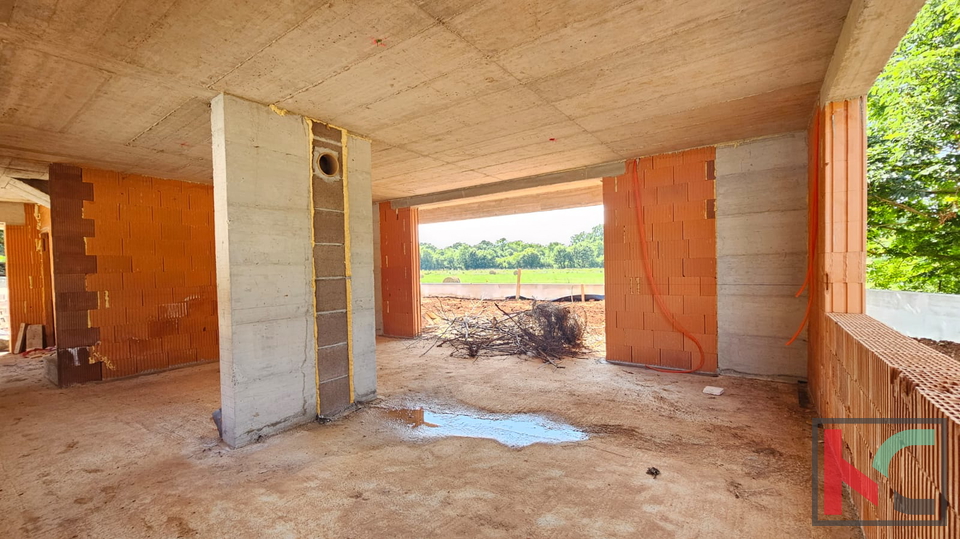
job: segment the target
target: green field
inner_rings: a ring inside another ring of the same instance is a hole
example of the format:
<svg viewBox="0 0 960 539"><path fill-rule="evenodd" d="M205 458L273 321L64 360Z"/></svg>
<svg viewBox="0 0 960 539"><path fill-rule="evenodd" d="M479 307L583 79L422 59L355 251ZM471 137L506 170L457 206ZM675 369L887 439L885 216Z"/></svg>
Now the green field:
<svg viewBox="0 0 960 539"><path fill-rule="evenodd" d="M523 270L521 274L521 282L527 284L551 284L555 283L572 284L604 284L604 274L602 268L592 268L590 269L537 269ZM458 277L461 283L516 283L516 277L513 270L498 270L437 270L421 271L421 283L441 283L445 277Z"/></svg>

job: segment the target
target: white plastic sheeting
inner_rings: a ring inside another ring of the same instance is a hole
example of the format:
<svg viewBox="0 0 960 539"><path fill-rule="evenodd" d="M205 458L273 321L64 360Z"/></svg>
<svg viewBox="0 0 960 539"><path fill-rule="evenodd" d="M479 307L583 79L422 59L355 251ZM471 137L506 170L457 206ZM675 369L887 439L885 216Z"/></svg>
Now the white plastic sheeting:
<svg viewBox="0 0 960 539"><path fill-rule="evenodd" d="M867 314L909 337L960 342L960 295L909 292L867 289Z"/></svg>

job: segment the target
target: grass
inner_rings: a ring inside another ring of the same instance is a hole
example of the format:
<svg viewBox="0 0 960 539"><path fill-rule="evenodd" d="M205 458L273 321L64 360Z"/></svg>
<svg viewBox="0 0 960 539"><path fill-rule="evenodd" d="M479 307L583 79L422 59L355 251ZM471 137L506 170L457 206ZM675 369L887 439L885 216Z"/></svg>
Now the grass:
<svg viewBox="0 0 960 539"><path fill-rule="evenodd" d="M604 274L602 268L591 268L589 269L553 269L523 270L521 274L521 282L528 284L604 284ZM445 277L458 277L461 283L516 283L516 277L513 270L498 270L433 270L421 271L421 283L441 283Z"/></svg>

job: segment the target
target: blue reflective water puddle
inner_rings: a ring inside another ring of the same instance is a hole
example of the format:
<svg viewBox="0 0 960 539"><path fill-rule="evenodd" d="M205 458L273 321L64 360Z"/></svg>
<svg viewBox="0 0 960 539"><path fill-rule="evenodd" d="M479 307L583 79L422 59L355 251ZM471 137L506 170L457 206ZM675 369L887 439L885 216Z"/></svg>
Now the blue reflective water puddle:
<svg viewBox="0 0 960 539"><path fill-rule="evenodd" d="M554 444L587 440L587 434L575 427L532 414L499 414L477 411L431 411L422 408L413 408L388 410L387 415L392 419L407 425L410 429L404 429L404 436L419 439L431 439L447 437L460 437L493 439L508 447L523 447L538 443Z"/></svg>

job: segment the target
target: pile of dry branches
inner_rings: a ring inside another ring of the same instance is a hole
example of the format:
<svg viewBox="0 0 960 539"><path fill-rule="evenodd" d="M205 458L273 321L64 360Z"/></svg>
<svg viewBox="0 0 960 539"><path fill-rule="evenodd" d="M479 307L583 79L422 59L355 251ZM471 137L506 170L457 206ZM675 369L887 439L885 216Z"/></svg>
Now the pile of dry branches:
<svg viewBox="0 0 960 539"><path fill-rule="evenodd" d="M467 357L515 355L537 357L558 367L557 361L565 357L575 356L583 347L585 324L583 317L571 311L569 307L550 302L534 303L530 310L509 313L496 306L502 316L450 315L442 311L435 316L441 322L437 328L434 345L440 347L447 346L453 349L452 356Z"/></svg>

